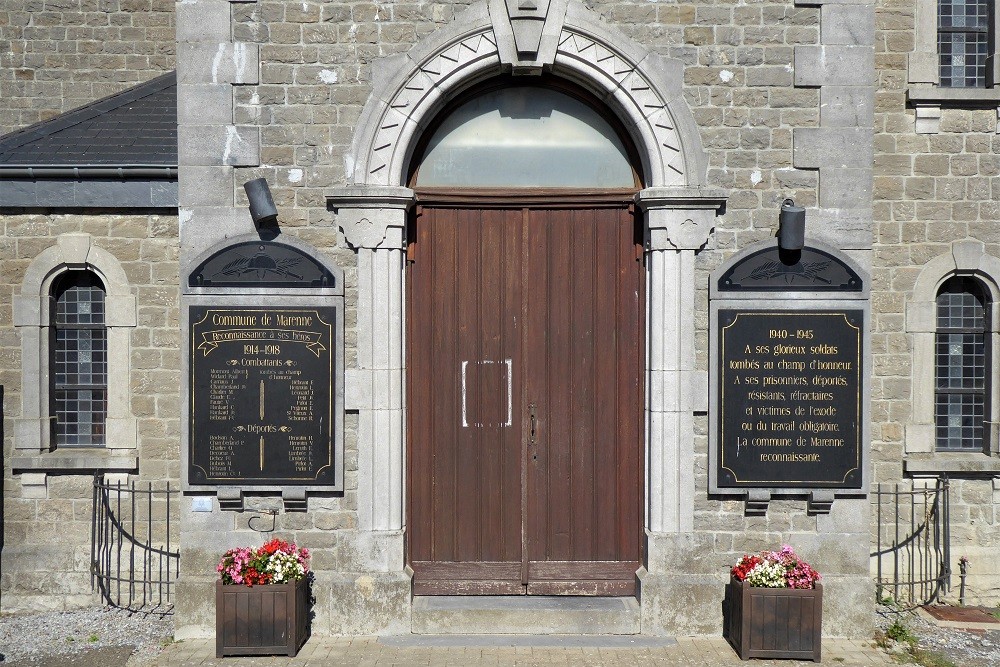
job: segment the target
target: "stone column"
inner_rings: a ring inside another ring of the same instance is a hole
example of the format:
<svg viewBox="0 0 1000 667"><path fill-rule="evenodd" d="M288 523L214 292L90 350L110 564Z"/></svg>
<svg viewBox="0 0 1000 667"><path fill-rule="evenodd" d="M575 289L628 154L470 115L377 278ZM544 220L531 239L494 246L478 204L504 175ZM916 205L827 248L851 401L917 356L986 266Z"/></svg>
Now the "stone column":
<svg viewBox="0 0 1000 667"><path fill-rule="evenodd" d="M336 583L334 618L343 622L332 629L335 634L377 634L389 632L409 632L409 577L404 573L403 536L404 425L404 269L405 231L408 211L414 200L413 191L403 187L354 187L337 189L328 194L328 201L336 211L338 224L350 246L357 252L357 367L346 371L345 408L358 411L357 533L346 540L354 547L342 552L342 580Z"/></svg>
<svg viewBox="0 0 1000 667"><path fill-rule="evenodd" d="M695 253L705 245L714 226L714 219L726 198L720 193L691 188L649 188L638 193L636 201L645 214L647 233L647 369L646 444L648 465L646 491L647 571L642 573L642 633L655 635L701 629L704 623L686 616L693 611L690 605L677 605L677 599L696 599L715 590L715 580L710 577L700 577L686 564L699 547L693 525L695 489L693 412L708 410L707 373L696 368L695 345ZM709 605L694 605L699 607L715 609Z"/></svg>

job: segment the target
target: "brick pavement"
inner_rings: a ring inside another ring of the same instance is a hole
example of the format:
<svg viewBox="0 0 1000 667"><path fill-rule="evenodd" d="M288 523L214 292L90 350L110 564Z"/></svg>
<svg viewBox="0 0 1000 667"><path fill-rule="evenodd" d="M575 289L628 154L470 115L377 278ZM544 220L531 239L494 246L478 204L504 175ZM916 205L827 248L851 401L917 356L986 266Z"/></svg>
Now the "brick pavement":
<svg viewBox="0 0 1000 667"><path fill-rule="evenodd" d="M313 636L295 658L277 657L215 658L215 641L208 639L186 640L169 645L159 656L134 667L199 667L342 666L395 666L424 665L431 666L502 665L613 665L617 667L656 665L672 667L716 667L745 664L755 667L791 667L812 662L755 660L750 663L742 663L723 638L680 638L671 646L631 648L583 647L562 648L521 646L515 647L407 647L391 646L372 637L337 638ZM850 667L888 666L896 664L889 656L875 648L868 641L846 640L824 640L822 664Z"/></svg>

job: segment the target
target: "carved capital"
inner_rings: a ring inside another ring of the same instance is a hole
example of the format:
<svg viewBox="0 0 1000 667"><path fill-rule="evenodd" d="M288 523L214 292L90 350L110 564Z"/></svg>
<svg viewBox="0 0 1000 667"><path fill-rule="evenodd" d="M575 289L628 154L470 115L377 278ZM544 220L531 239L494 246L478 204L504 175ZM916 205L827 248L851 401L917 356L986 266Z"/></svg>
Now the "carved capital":
<svg viewBox="0 0 1000 667"><path fill-rule="evenodd" d="M392 247L401 248L405 242L405 226L408 212L415 200L414 192L408 188L398 187L351 187L336 189L327 194L328 205L335 211L337 223L351 247L355 249L365 248L370 249Z"/></svg>
<svg viewBox="0 0 1000 667"><path fill-rule="evenodd" d="M636 194L636 203L644 211L650 250L699 250L706 244L714 227L716 217L721 211L725 203L725 195L718 191L695 188L648 188Z"/></svg>

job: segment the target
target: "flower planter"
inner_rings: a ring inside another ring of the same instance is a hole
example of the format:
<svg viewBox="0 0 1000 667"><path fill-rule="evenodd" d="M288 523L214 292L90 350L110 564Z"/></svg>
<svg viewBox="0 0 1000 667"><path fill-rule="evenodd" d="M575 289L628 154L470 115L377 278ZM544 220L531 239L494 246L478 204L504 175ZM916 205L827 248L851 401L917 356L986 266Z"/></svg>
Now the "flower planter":
<svg viewBox="0 0 1000 667"><path fill-rule="evenodd" d="M303 579L289 583L252 586L217 583L216 598L216 656L282 655L294 656L310 635L309 612L310 598L308 581Z"/></svg>
<svg viewBox="0 0 1000 667"><path fill-rule="evenodd" d="M819 663L821 659L822 585L816 582L814 589L767 588L750 586L732 576L726 591L726 607L728 614L726 624L726 637L741 659L758 658L811 660Z"/></svg>

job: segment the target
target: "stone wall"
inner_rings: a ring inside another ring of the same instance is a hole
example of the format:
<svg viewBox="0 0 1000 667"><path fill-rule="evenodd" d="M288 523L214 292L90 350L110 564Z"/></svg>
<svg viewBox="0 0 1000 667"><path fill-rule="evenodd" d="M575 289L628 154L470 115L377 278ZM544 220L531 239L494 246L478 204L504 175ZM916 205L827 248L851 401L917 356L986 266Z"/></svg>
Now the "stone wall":
<svg viewBox="0 0 1000 667"><path fill-rule="evenodd" d="M11 304L30 263L64 234L88 233L93 244L111 253L121 264L137 302L137 324L131 332L131 356L128 377L109 377L110 384L126 383L130 394L129 407L136 420L138 472L128 479L161 484L170 479L176 489L179 472L179 415L180 351L178 307L177 219L173 211L147 212L97 211L84 213L6 210L0 211L0 256L0 302L6 304L0 312L0 384L3 388L4 511L2 565L0 572L3 611L74 608L94 604L98 598L91 593L90 570L92 494L92 470L78 472L31 469L12 474L12 458L26 454L15 443L17 419L22 415L21 334L13 325ZM112 479L126 480L121 473Z"/></svg>
<svg viewBox="0 0 1000 667"><path fill-rule="evenodd" d="M872 299L875 316L872 338L876 372L873 399L873 457L876 482L894 482L904 477L904 460L911 475L914 461L931 458L922 468L922 476L932 478L947 469L939 457L936 472L933 455L928 455L930 433L923 433L913 425L932 421L932 415L914 413L914 403L925 390L915 381L921 365L934 362L917 348L911 325L915 283L924 267L937 258L955 253L955 242L974 241L986 255L1000 256L1000 205L996 201L1000 180L1000 145L996 108L954 108L932 109L930 121L918 128L914 106L907 104L907 56L914 48L918 10L918 0L881 1L878 9L875 168L875 268ZM1000 599L1000 564L995 556L1000 534L1000 471L987 463L965 472L951 470L951 567L957 575L959 558L966 555L971 563L967 601L994 606ZM957 598L957 580L955 576L951 598ZM979 274L996 283L1000 276ZM996 451L994 428L992 450Z"/></svg>
<svg viewBox="0 0 1000 667"><path fill-rule="evenodd" d="M0 135L4 134L123 90L174 68L174 0L3 0L0 4Z"/></svg>

